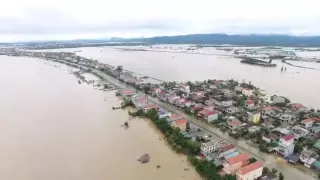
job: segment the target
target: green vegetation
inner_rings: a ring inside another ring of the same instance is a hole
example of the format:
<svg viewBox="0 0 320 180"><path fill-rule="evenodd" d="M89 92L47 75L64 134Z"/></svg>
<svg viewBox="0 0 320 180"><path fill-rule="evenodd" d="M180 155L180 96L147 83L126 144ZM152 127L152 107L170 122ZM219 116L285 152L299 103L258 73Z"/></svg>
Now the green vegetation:
<svg viewBox="0 0 320 180"><path fill-rule="evenodd" d="M282 173L280 171L279 176L279 180L284 180L284 177Z"/></svg>
<svg viewBox="0 0 320 180"><path fill-rule="evenodd" d="M204 179L211 180L236 180L236 177L231 175L221 176L218 173L221 167L217 167L213 162L205 160L200 160L195 157L200 154L200 143L194 142L183 136L178 128L172 128L168 122L164 119L160 119L156 111L154 110L149 111L145 113L139 109L136 113L130 113L130 115L135 116L146 117L152 121L155 125L165 136L168 142L176 152L186 154L190 163L194 165L197 171Z"/></svg>

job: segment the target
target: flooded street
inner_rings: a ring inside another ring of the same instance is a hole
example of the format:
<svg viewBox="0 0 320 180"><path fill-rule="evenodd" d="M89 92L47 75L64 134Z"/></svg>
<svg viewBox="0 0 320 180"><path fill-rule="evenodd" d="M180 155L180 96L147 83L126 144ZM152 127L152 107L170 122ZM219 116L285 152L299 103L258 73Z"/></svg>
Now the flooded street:
<svg viewBox="0 0 320 180"><path fill-rule="evenodd" d="M127 69L146 75L168 81L187 81L204 80L216 78L217 79L230 79L250 81L255 85L265 90L271 95L276 94L286 96L295 102L300 102L308 106L313 106L320 109L320 98L314 98L318 96L318 91L320 88L320 81L314 81L320 78L320 71L305 69L289 66L278 61L273 61L279 66L273 68L254 66L240 63L240 59L236 59L232 57L224 56L196 54L175 53L163 52L137 51L126 51L115 49L119 47L94 47L90 48L66 49L54 50L57 51L71 51L80 50L83 52L77 52L79 55L100 60L98 61L114 65L122 65ZM293 62L299 65L304 64L303 66L320 69L320 63L315 63ZM283 73L280 71L282 66L287 67L287 71ZM319 55L317 53L311 52L314 57ZM307 57L307 53L298 53Z"/></svg>
<svg viewBox="0 0 320 180"><path fill-rule="evenodd" d="M177 155L163 140L162 136L148 120L136 119L130 119L126 111L118 110L111 110L112 105L119 102L112 92L102 92L86 84L79 85L75 76L69 73L69 68L62 65L55 67L43 61L28 58L0 56L0 70L2 74L0 78L1 87L0 104L0 179L7 180L100 180L105 179L115 180L130 179L137 180L190 179L201 179L193 168L186 161L186 157ZM148 164L140 164L137 160L143 153L149 153L152 158ZM129 122L130 128L126 129L120 127L125 121ZM157 164L162 167L157 169ZM183 170L189 167L189 171Z"/></svg>

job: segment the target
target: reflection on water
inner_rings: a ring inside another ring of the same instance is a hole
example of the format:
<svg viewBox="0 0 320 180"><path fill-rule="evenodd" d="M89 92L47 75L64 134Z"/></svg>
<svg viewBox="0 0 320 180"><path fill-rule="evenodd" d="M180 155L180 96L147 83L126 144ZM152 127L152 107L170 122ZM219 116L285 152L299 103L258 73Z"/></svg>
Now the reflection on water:
<svg viewBox="0 0 320 180"><path fill-rule="evenodd" d="M164 140L159 140L162 136L149 121L138 119L129 119L128 113L121 110L111 110L112 105L119 102L112 92L104 92L98 91L86 84L79 85L76 78L68 73L69 69L65 66L55 67L38 60L27 58L10 57L0 56L0 69L2 76L0 76L1 89L0 102L0 179L7 180L99 180L122 180L126 179L143 180L156 179L160 180L167 179L200 179L198 175L186 161L186 157L177 155L166 144ZM139 164L136 159L146 152L152 156L149 164ZM126 130L119 126L129 120L130 128ZM184 168L189 168L189 171L184 171ZM161 168L157 169L158 164Z"/></svg>

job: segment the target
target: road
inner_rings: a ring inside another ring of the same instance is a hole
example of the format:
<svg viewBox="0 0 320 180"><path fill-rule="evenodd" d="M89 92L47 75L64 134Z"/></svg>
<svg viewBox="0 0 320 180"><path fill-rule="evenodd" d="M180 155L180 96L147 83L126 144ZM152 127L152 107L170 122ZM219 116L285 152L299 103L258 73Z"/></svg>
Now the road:
<svg viewBox="0 0 320 180"><path fill-rule="evenodd" d="M235 139L231 137L226 133L221 132L220 130L209 124L205 122L198 120L193 117L186 114L177 108L161 101L144 93L140 92L141 95L147 96L149 100L157 104L162 108L175 113L183 115L186 118L190 120L190 122L198 126L207 131L207 132L227 141L237 146L240 151L244 153L247 153L259 160L267 167L270 169L274 168L283 173L285 179L296 180L309 180L317 178L317 173L313 171L302 166L293 165L286 163L284 159L273 155L264 153L260 151L256 148L249 144L244 140ZM92 73L93 73L102 77L106 80L115 85L121 88L132 88L132 87L100 71L93 68L90 68L76 64L61 60L59 60L65 63L70 64L79 68L81 67L87 69L91 69Z"/></svg>

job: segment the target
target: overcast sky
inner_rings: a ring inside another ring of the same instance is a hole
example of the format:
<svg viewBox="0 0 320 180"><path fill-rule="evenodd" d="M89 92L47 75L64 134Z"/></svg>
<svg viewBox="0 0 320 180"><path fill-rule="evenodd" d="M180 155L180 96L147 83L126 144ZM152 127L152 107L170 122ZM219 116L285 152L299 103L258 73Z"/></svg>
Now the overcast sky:
<svg viewBox="0 0 320 180"><path fill-rule="evenodd" d="M172 35L198 33L226 33L231 34L270 33L298 35L320 35L320 0L8 0L0 3L0 41L40 40L44 40L92 38L103 38L116 36L121 37L147 37L159 35Z"/></svg>

